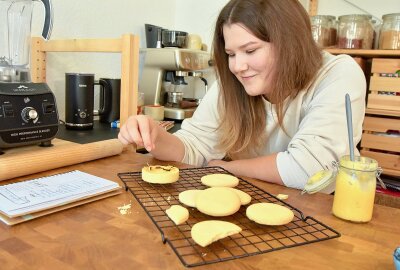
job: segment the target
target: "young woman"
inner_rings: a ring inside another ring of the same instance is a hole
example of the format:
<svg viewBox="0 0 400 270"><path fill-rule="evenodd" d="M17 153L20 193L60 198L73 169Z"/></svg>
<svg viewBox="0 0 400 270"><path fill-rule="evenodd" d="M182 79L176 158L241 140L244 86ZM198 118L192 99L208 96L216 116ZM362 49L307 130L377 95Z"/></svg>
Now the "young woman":
<svg viewBox="0 0 400 270"><path fill-rule="evenodd" d="M145 147L155 157L162 160L180 161L198 166L221 166L236 175L252 177L296 188L302 189L308 178L316 172L331 166L331 162L349 153L345 109L345 94L349 93L352 101L354 146L360 141L365 110L366 81L363 72L353 59L347 55L334 56L320 50L312 39L310 21L308 16L298 0L230 0L220 13L216 23L213 45L213 54L217 81L203 99L192 118L183 121L181 129L173 135L166 132L148 117L142 115L130 117L120 131L119 138L123 144L134 143Z"/></svg>

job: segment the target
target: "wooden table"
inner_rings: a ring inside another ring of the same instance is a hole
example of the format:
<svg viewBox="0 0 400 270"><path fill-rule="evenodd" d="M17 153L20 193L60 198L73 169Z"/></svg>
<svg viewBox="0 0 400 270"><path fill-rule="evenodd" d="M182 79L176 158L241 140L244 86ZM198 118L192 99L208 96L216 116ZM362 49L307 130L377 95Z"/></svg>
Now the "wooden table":
<svg viewBox="0 0 400 270"><path fill-rule="evenodd" d="M11 227L0 223L0 269L136 269L186 269L170 247L162 243L159 231L130 192L125 192L120 195L53 214ZM357 224L346 222L332 216L331 211L333 197L325 194L301 195L299 191L255 180L247 179L256 186L273 194L283 193L289 195L287 202L300 210L306 215L310 215L341 233L341 237L324 241L210 265L195 267L194 269L362 269L394 269L392 254L395 248L400 245L400 210L375 204L373 220L366 224ZM19 178L11 181L27 179L78 169L104 178L120 182L117 173L123 172L138 171L147 163L156 164L161 162L153 160L151 156L125 151L120 155L78 165L71 166ZM131 207L127 213L121 212L119 208L130 203ZM183 164L177 165L182 168L189 167Z"/></svg>

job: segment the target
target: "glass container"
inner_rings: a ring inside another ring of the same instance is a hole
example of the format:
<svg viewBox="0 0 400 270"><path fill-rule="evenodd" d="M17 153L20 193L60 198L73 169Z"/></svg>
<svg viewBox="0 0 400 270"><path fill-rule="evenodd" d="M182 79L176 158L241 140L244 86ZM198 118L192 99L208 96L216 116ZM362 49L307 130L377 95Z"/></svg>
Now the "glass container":
<svg viewBox="0 0 400 270"><path fill-rule="evenodd" d="M338 47L346 49L372 49L373 43L374 33L374 29L371 21L372 17L371 15L365 15L354 14L350 15L344 15L339 17L338 34Z"/></svg>
<svg viewBox="0 0 400 270"><path fill-rule="evenodd" d="M387 14L382 16L383 22L380 34L379 47L379 49L388 49L399 50L400 48L400 13L395 13L393 14Z"/></svg>
<svg viewBox="0 0 400 270"><path fill-rule="evenodd" d="M137 115L143 114L143 107L145 104L144 105L145 94L142 92L138 92L137 109Z"/></svg>
<svg viewBox="0 0 400 270"><path fill-rule="evenodd" d="M0 82L30 82L30 72L29 68L32 15L34 8L34 1L30 0L0 0ZM51 0L39 0L43 3L45 10L45 20L42 33L42 37L48 40L51 34L53 14Z"/></svg>
<svg viewBox="0 0 400 270"><path fill-rule="evenodd" d="M356 222L367 222L371 220L373 211L374 202L376 187L376 177L379 177L381 171L376 160L366 157L355 156L354 161L350 161L350 156L343 156L340 160L338 166L338 172L336 178L336 185L332 211L335 216L345 220Z"/></svg>
<svg viewBox="0 0 400 270"><path fill-rule="evenodd" d="M336 17L332 16L330 23L330 46L336 46L337 44L337 36L338 24L338 20L336 20Z"/></svg>
<svg viewBox="0 0 400 270"><path fill-rule="evenodd" d="M400 270L400 247L397 247L394 252L393 256L395 267L396 270Z"/></svg>
<svg viewBox="0 0 400 270"><path fill-rule="evenodd" d="M336 18L334 16L326 15L315 15L317 16L313 16L309 19L311 19L312 35L315 42L322 48L327 47L334 45L334 44L336 40L336 28L334 28L335 24L335 22L334 24ZM333 41L333 35L335 36Z"/></svg>

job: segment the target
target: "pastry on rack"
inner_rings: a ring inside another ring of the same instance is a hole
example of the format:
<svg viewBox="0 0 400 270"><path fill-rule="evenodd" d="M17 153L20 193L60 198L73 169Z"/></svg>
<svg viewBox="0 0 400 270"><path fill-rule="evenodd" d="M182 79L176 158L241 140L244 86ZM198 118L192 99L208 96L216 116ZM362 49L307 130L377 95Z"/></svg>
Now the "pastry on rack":
<svg viewBox="0 0 400 270"><path fill-rule="evenodd" d="M207 220L209 221L204 221L197 223L192 227L191 232L191 236L195 243L203 247L204 247L216 241L221 239L241 232L243 230L238 226L230 222L223 221L217 220Z"/></svg>
<svg viewBox="0 0 400 270"><path fill-rule="evenodd" d="M254 221L257 223L265 225L270 225L274 226L287 224L293 220L294 216L293 211L286 207L278 204L272 203L256 203L249 206L246 210L246 215L249 219Z"/></svg>
<svg viewBox="0 0 400 270"><path fill-rule="evenodd" d="M239 184L239 180L238 178L234 176L229 174L224 174L218 173L216 174L211 174L203 176L201 179L202 184L203 184L210 187L234 187L238 185Z"/></svg>
<svg viewBox="0 0 400 270"><path fill-rule="evenodd" d="M171 166L153 165L149 165L142 168L142 179L147 182L151 183L160 184L169 184L175 182L179 180L179 170L177 167Z"/></svg>
<svg viewBox="0 0 400 270"><path fill-rule="evenodd" d="M177 225L178 225L182 224L188 220L189 216L189 211L184 207L180 205L172 205L171 207L166 210L166 213L171 220Z"/></svg>
<svg viewBox="0 0 400 270"><path fill-rule="evenodd" d="M202 191L198 193L195 199L195 204L198 210L203 213L211 216L220 217L227 216L231 215L235 213L239 210L241 205L241 201L239 195L234 191L230 189L223 187L212 187Z"/></svg>
<svg viewBox="0 0 400 270"><path fill-rule="evenodd" d="M197 196L202 190L195 189L191 189L179 193L179 201L184 204L191 207L196 207L196 205L195 200Z"/></svg>

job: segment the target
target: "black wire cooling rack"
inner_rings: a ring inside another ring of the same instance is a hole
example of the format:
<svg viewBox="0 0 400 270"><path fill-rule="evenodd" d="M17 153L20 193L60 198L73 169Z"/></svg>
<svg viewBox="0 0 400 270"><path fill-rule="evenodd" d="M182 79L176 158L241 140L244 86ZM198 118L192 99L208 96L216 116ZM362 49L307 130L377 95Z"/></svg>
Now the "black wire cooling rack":
<svg viewBox="0 0 400 270"><path fill-rule="evenodd" d="M211 217L200 212L195 208L188 207L190 217L185 223L177 226L169 218L164 211L172 205L180 204L178 197L180 192L190 189L203 189L208 188L201 183L201 176L217 173L230 173L219 167L205 167L190 169L180 169L180 180L171 184L152 184L141 180L141 172L131 172L117 174L124 183L127 190L131 192L160 231L163 243L168 243L181 261L187 267L198 266L250 256L312 243L339 237L340 233L310 216L305 217L302 212L267 192L242 179L236 188L248 193L252 198L251 204L259 202L270 202L286 206L294 212L295 216L291 223L281 226L270 226L260 225L246 218L246 206L242 206L239 211L233 215L221 218ZM232 222L242 228L241 232L213 243L206 247L199 246L191 239L191 227L202 220L222 220Z"/></svg>

